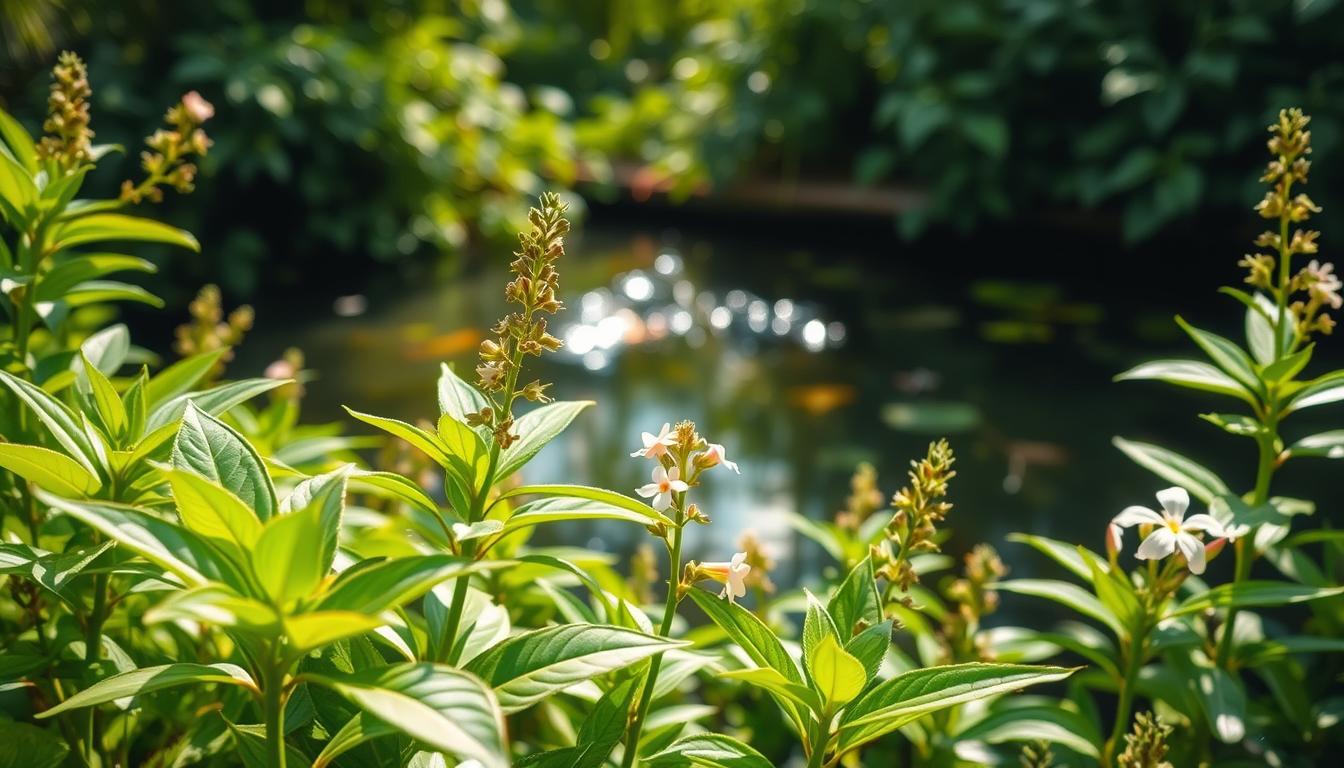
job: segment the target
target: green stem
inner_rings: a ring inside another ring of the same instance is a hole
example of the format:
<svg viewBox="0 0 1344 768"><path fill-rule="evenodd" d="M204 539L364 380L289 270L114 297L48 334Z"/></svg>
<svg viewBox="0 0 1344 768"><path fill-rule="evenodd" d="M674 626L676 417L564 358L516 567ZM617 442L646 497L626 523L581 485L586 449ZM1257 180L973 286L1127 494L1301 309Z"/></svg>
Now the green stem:
<svg viewBox="0 0 1344 768"><path fill-rule="evenodd" d="M1141 631L1135 634L1127 650L1125 676L1120 685L1116 714L1111 734L1105 745L1102 763L1104 768L1113 766L1116 753L1129 725L1138 675L1142 668L1147 640L1148 624L1146 616L1139 628Z"/></svg>
<svg viewBox="0 0 1344 768"><path fill-rule="evenodd" d="M285 768L286 760L284 729L284 670L280 662L273 660L267 674L263 675L264 693L266 748L268 768Z"/></svg>
<svg viewBox="0 0 1344 768"><path fill-rule="evenodd" d="M807 762L807 768L822 768L825 764L825 758L830 717L826 716L818 725Z"/></svg>
<svg viewBox="0 0 1344 768"><path fill-rule="evenodd" d="M94 601L85 632L85 653L84 658L86 667L90 667L101 658L101 644L102 630L107 610L106 606L108 575L103 572L94 576ZM90 765L97 765L96 709L90 708L87 712L85 724L86 734L85 740L86 760Z"/></svg>
<svg viewBox="0 0 1344 768"><path fill-rule="evenodd" d="M659 653L652 658L635 715L627 734L625 750L622 762L622 768L631 768L637 759L638 747L643 725L649 709L660 668L663 654ZM664 638L669 634L678 603L678 589L681 567L682 523L681 501L679 498L672 545L669 551L670 572L664 614L657 635Z"/></svg>

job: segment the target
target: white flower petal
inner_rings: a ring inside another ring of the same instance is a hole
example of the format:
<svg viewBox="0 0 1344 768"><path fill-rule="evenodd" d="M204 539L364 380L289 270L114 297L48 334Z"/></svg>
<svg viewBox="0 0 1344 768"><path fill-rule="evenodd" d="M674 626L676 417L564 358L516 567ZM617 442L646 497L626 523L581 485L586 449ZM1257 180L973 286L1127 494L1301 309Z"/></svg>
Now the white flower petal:
<svg viewBox="0 0 1344 768"><path fill-rule="evenodd" d="M1164 510L1178 519L1182 518L1190 502L1189 493L1182 487L1171 487L1158 492L1156 496Z"/></svg>
<svg viewBox="0 0 1344 768"><path fill-rule="evenodd" d="M1204 544L1191 534L1181 533L1174 536L1176 544L1182 555L1186 558L1190 572L1197 575L1204 573L1206 565L1206 554Z"/></svg>
<svg viewBox="0 0 1344 768"><path fill-rule="evenodd" d="M675 477L675 474L669 475L668 471L660 464L652 470L652 479L653 483L661 485L665 483L670 477ZM675 466L672 471L673 473L677 472Z"/></svg>
<svg viewBox="0 0 1344 768"><path fill-rule="evenodd" d="M1222 537L1224 530L1223 525L1210 515L1201 513L1191 516L1183 521L1182 526L1183 530L1188 531L1205 531L1216 537Z"/></svg>
<svg viewBox="0 0 1344 768"><path fill-rule="evenodd" d="M1120 526L1129 527L1140 524L1148 524L1161 525L1165 522L1158 513L1148 508L1136 505L1127 507L1114 517L1112 522Z"/></svg>
<svg viewBox="0 0 1344 768"><path fill-rule="evenodd" d="M684 481L678 480L671 480L669 483L669 488L674 491L681 492L686 492L689 488L688 484Z"/></svg>
<svg viewBox="0 0 1344 768"><path fill-rule="evenodd" d="M643 498L651 498L655 496L659 493L659 485L650 483L636 489L636 493Z"/></svg>
<svg viewBox="0 0 1344 768"><path fill-rule="evenodd" d="M1164 526L1153 531L1139 546L1135 555L1138 559L1147 560L1154 560L1161 559L1170 555L1174 552L1176 544L1176 535L1169 529Z"/></svg>
<svg viewBox="0 0 1344 768"><path fill-rule="evenodd" d="M657 493L657 494L652 503L653 508L659 511L664 511L671 507L672 501L672 494L667 492Z"/></svg>

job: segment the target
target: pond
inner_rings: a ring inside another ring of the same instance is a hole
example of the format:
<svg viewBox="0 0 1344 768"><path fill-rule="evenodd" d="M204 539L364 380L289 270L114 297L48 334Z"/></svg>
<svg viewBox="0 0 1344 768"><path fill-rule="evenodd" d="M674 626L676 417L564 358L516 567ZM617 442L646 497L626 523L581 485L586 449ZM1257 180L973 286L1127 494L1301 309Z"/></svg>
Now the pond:
<svg viewBox="0 0 1344 768"><path fill-rule="evenodd" d="M904 245L881 223L748 220L740 226L688 216L604 217L600 213L571 239L561 274L566 309L551 326L567 347L534 369L558 398L598 402L525 470L532 481L592 483L628 492L647 481L648 464L628 457L644 432L687 417L741 465L741 476L712 471L697 499L714 524L688 531L689 557L726 560L744 530L755 530L780 565L774 579L788 585L828 560L788 524L790 512L821 519L841 509L856 464L871 461L888 496L904 483L906 467L935 437L947 435L959 457L948 525L956 531L944 550L959 555L981 540L995 543L1025 576L1037 562L1001 540L1012 530L1042 533L1101 549L1107 520L1127 504L1150 504L1163 482L1127 461L1110 443L1114 435L1163 443L1236 480L1253 472L1254 447L1194 418L1201 411L1230 408L1227 402L1150 383L1111 383L1111 376L1148 357L1193 355L1170 319L1178 308L1215 331L1239 334L1237 306L1213 296L1218 280L1236 281L1235 259L1209 260L1216 267L1172 269L1173 277L1144 290L1115 247L1059 239L1078 252L1030 259L994 256L1012 243L992 235L935 249ZM307 389L306 420L342 419L341 404L412 421L437 418L435 388L440 360L471 368L481 336L502 313L506 258L501 254L485 267L411 289L383 284L335 301L300 296L292 305L259 306L258 329L242 347L233 375L257 371L291 344L301 347L320 378ZM549 532L548 540L625 554L647 535L628 525L584 523ZM1340 492L1324 483L1329 467L1288 468L1284 485L1329 507Z"/></svg>

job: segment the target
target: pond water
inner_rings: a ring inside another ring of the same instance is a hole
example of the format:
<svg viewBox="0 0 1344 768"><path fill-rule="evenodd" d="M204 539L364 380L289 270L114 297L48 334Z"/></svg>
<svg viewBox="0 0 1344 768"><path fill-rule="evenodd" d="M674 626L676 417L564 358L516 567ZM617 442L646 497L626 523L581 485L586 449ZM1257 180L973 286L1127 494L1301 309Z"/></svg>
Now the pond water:
<svg viewBox="0 0 1344 768"><path fill-rule="evenodd" d="M1215 330L1236 335L1241 322L1234 304L1211 299L1218 280L1238 280L1231 257L1216 268L1142 289L1127 266L1102 248L1054 259L996 258L1002 240L935 250L902 246L885 224L813 227L806 220L773 226L688 223L669 229L666 220L609 222L597 218L571 239L561 274L566 309L552 326L568 347L534 369L558 398L598 402L526 468L529 481L592 483L628 492L647 481L648 463L629 458L643 432L689 417L741 467L741 475L712 471L696 497L714 524L689 530L688 557L726 560L747 528L756 531L780 565L775 579L789 585L827 560L786 523L789 512L827 518L843 505L850 475L861 460L874 463L887 496L904 483L906 467L932 439L946 434L958 455L946 551L959 555L979 540L994 542L1023 576L1039 561L1001 540L1011 531L1034 531L1102 548L1105 522L1128 503L1150 504L1163 482L1127 461L1109 442L1114 435L1159 442L1197 459L1234 480L1253 473L1254 447L1194 418L1197 412L1229 407L1210 398L1145 383L1112 384L1111 376L1144 358L1190 354L1170 319L1178 308ZM488 266L404 291L385 285L334 302L302 296L292 305L259 306L257 331L243 346L233 375L256 372L290 344L300 346L320 378L307 389L306 420L342 419L341 404L412 421L437 417L435 387L440 360L470 368L483 333L504 311L505 258L502 254ZM625 554L648 534L629 525L586 523L549 531L546 539ZM1329 466L1288 469L1284 487L1333 505L1340 491L1326 482Z"/></svg>

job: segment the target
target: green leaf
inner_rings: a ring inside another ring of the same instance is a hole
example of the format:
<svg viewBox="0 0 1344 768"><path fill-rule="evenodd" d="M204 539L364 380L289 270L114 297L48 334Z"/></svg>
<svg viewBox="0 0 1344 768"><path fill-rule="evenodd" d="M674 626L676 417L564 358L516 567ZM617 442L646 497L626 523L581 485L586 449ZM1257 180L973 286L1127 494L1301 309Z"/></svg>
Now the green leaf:
<svg viewBox="0 0 1344 768"><path fill-rule="evenodd" d="M461 422L466 422L468 414L475 413L490 405L486 397L467 382L459 377L448 364L444 363L441 367L441 375L438 382L438 396L441 415L449 415Z"/></svg>
<svg viewBox="0 0 1344 768"><path fill-rule="evenodd" d="M1195 342L1217 366L1253 394L1263 394L1263 385L1256 374L1253 362L1248 354L1239 346L1230 340L1218 335L1194 327L1178 316L1175 321Z"/></svg>
<svg viewBox="0 0 1344 768"><path fill-rule="evenodd" d="M701 589L691 589L687 594L746 654L757 666L774 669L790 683L802 686L805 682L799 668L773 631L756 616L735 603L731 603ZM804 721L801 711L791 702L786 699L776 699L795 723L801 725Z"/></svg>
<svg viewBox="0 0 1344 768"><path fill-rule="evenodd" d="M281 618L272 607L263 602L239 595L227 588L216 583L172 593L144 613L143 621L148 625L172 621L187 620L222 627L236 627L268 637L277 637L281 630Z"/></svg>
<svg viewBox="0 0 1344 768"><path fill-rule="evenodd" d="M446 415L441 417L438 423L438 435L451 465L451 469L456 472L464 488L468 493L473 494L483 485L488 467L489 452L481 436L465 424Z"/></svg>
<svg viewBox="0 0 1344 768"><path fill-rule="evenodd" d="M15 229L23 229L33 212L39 193L30 173L6 153L0 153L0 211Z"/></svg>
<svg viewBox="0 0 1344 768"><path fill-rule="evenodd" d="M84 604L78 594L66 589L82 571L115 545L116 541L106 541L98 545L86 547L74 547L59 553L53 553L20 544L0 544L0 574L21 574L50 591L76 611L84 611Z"/></svg>
<svg viewBox="0 0 1344 768"><path fill-rule="evenodd" d="M729 736L712 733L704 733L680 737L665 749L642 762L649 768L774 768L770 761L753 748Z"/></svg>
<svg viewBox="0 0 1344 768"><path fill-rule="evenodd" d="M185 528L133 507L105 502L77 501L61 498L39 490L36 495L43 503L96 529L152 563L168 571L189 586L201 585L209 581L221 581L241 589L246 588L247 581L234 565L221 556L210 544Z"/></svg>
<svg viewBox="0 0 1344 768"><path fill-rule="evenodd" d="M1171 654L1171 661L1187 682L1207 721L1211 731L1220 742L1232 744L1240 741L1246 736L1247 705L1246 694L1239 681L1222 668L1215 666L1201 654L1196 654L1198 661L1188 653Z"/></svg>
<svg viewBox="0 0 1344 768"><path fill-rule="evenodd" d="M258 454L242 436L224 423L204 412L193 403L188 403L172 451L172 463L174 467L190 470L218 484L239 498L254 510L262 522L268 520L275 514L276 505L274 488Z"/></svg>
<svg viewBox="0 0 1344 768"><path fill-rule="evenodd" d="M191 663L177 663L139 669L111 676L73 695L62 702L36 715L38 719L48 718L71 710L83 708L127 697L141 695L172 687L197 683L218 683L242 686L258 694L258 688L248 673L240 667L226 662L206 665Z"/></svg>
<svg viewBox="0 0 1344 768"><path fill-rule="evenodd" d="M346 481L351 465L343 465L337 469L305 480L298 484L281 506L281 513L288 514L299 511L305 513L315 508L318 522L318 537L308 545L314 547L319 569L325 575L333 566L345 504Z"/></svg>
<svg viewBox="0 0 1344 768"><path fill-rule="evenodd" d="M13 117L6 111L0 109L0 136L18 163L26 170L29 175L35 175L38 170L37 156L34 142L27 130Z"/></svg>
<svg viewBox="0 0 1344 768"><path fill-rule="evenodd" d="M320 547L315 545L323 540L322 509L321 505L310 505L300 510L277 516L267 522L252 551L252 559L254 571L266 593L278 603L282 604L310 596L329 571L323 566L323 556Z"/></svg>
<svg viewBox="0 0 1344 768"><path fill-rule="evenodd" d="M476 657L466 665L466 670L478 675L494 688L504 711L510 713L520 711L554 693L600 674L627 667L660 652L686 644L609 625L571 624L544 628L516 635Z"/></svg>
<svg viewBox="0 0 1344 768"><path fill-rule="evenodd" d="M58 299L79 284L121 271L132 271L152 274L158 270L153 263L141 258L127 255L107 253L81 254L61 260L42 277L42 286L39 292L41 296Z"/></svg>
<svg viewBox="0 0 1344 768"><path fill-rule="evenodd" d="M1335 371L1323 375L1307 383L1294 393L1283 410L1284 414L1310 407L1344 400L1344 371Z"/></svg>
<svg viewBox="0 0 1344 768"><path fill-rule="evenodd" d="M361 566L347 577L344 573L337 579L317 605L317 610L343 610L376 615L390 608L398 607L422 595L439 583L471 574L484 572L508 565L506 561L480 561L444 554L401 557Z"/></svg>
<svg viewBox="0 0 1344 768"><path fill-rule="evenodd" d="M531 510L542 517L537 522L545 522L555 519L581 519L586 516L592 518L632 519L643 524L656 524L673 525L671 520L648 505L635 499L605 489L576 485L551 484L547 485L526 485L511 489L499 495L495 503L520 496L533 495L586 500L599 503L591 506L577 505L563 513L572 516L563 518L543 513L551 506L545 505L533 507L534 502L522 506L514 513L515 517ZM622 513L611 511L612 507L633 514L634 518L618 516ZM594 514L584 515L584 510L590 510ZM506 529L510 528L511 520L506 522ZM556 505L559 510L563 505Z"/></svg>
<svg viewBox="0 0 1344 768"><path fill-rule="evenodd" d="M1168 616L1178 616L1201 612L1213 608L1239 608L1289 605L1344 594L1344 586L1328 587L1314 587L1286 582L1266 581L1245 581L1237 583L1227 583L1188 598L1173 608Z"/></svg>
<svg viewBox="0 0 1344 768"><path fill-rule="evenodd" d="M588 499L568 497L550 497L529 502L515 509L504 524L503 532L511 532L525 528L549 523L599 519L624 521L643 526L650 525L657 519L642 511L633 511L626 506L618 506ZM650 506L649 512L658 515Z"/></svg>
<svg viewBox="0 0 1344 768"><path fill-rule="evenodd" d="M883 620L880 597L877 592L873 566L870 558L865 558L852 569L838 588L828 604L828 610L839 632L838 639L846 643L855 633L860 624L866 627L876 625Z"/></svg>
<svg viewBox="0 0 1344 768"><path fill-rule="evenodd" d="M724 671L719 676L727 679L738 680L760 688L779 698L791 701L808 711L822 713L823 703L817 691L802 684L791 682L771 667L756 667L754 668Z"/></svg>
<svg viewBox="0 0 1344 768"><path fill-rule="evenodd" d="M398 728L366 712L359 712L346 723L328 742L312 763L312 768L327 768L336 758L368 741L399 732Z"/></svg>
<svg viewBox="0 0 1344 768"><path fill-rule="evenodd" d="M93 475L99 475L94 458L98 455L83 429L78 418L69 408L39 387L0 369L0 383L4 384L31 409L61 447L76 461Z"/></svg>
<svg viewBox="0 0 1344 768"><path fill-rule="evenodd" d="M1052 600L1071 608L1081 614L1101 622L1114 631L1117 636L1124 636L1127 630L1118 617L1105 607L1097 597L1078 586L1068 582L1044 579L1014 579L995 583L994 589Z"/></svg>
<svg viewBox="0 0 1344 768"><path fill-rule="evenodd" d="M112 240L126 241L157 242L180 246L199 253L200 247L196 239L189 233L154 220L109 213L96 213L71 219L56 225L52 230L53 250L61 250L88 243Z"/></svg>
<svg viewBox="0 0 1344 768"><path fill-rule="evenodd" d="M221 348L193 355L171 365L151 377L146 388L146 394L149 406L153 408L172 399L188 392L198 383L230 348Z"/></svg>
<svg viewBox="0 0 1344 768"><path fill-rule="evenodd" d="M845 650L859 660L863 664L868 682L876 678L887 650L891 643L891 637L894 624L890 619L879 624L869 627L853 638L845 645Z"/></svg>
<svg viewBox="0 0 1344 768"><path fill-rule="evenodd" d="M406 503L413 507L436 517L442 518L443 514L436 503L414 482L400 475L390 472L371 471L355 468L349 473L348 484L352 491L364 492L383 497L395 499Z"/></svg>
<svg viewBox="0 0 1344 768"><path fill-rule="evenodd" d="M116 324L92 334L80 344L80 353L100 371L109 376L114 375L126 360L130 349L130 337L128 328L122 324ZM79 367L78 357L73 361L75 369Z"/></svg>
<svg viewBox="0 0 1344 768"><path fill-rule="evenodd" d="M1101 738L1092 722L1076 711L1060 706L1022 706L994 712L955 735L957 742L981 741L991 744L1044 741L1065 747L1093 759L1099 758Z"/></svg>
<svg viewBox="0 0 1344 768"><path fill-rule="evenodd" d="M517 419L513 430L519 439L501 453L496 478L502 481L520 469L543 447L562 432L582 410L592 405L592 401L558 401L538 407Z"/></svg>
<svg viewBox="0 0 1344 768"><path fill-rule="evenodd" d="M1230 434L1255 438L1267 433L1266 427L1256 419L1248 416L1237 414L1208 413L1198 415L1201 419L1219 427Z"/></svg>
<svg viewBox="0 0 1344 768"><path fill-rule="evenodd" d="M807 657L808 665L815 686L829 707L838 708L851 700L861 692L867 683L866 670L859 660L841 648L833 635L826 634Z"/></svg>
<svg viewBox="0 0 1344 768"><path fill-rule="evenodd" d="M104 427L108 437L118 441L125 434L128 421L127 413L119 395L108 378L81 354L79 359L82 363L79 382L81 391L91 392L96 416Z"/></svg>
<svg viewBox="0 0 1344 768"><path fill-rule="evenodd" d="M1255 404L1255 398L1235 380L1212 365L1198 361L1182 359L1162 359L1143 363L1116 376L1114 381L1151 380L1162 381L1183 387L1235 397L1251 404Z"/></svg>
<svg viewBox="0 0 1344 768"><path fill-rule="evenodd" d="M964 703L1005 694L1025 687L1065 679L1077 670L1068 668L1022 665L969 663L913 670L896 676L874 687L851 704L841 718L838 753L842 754L931 713Z"/></svg>
<svg viewBox="0 0 1344 768"><path fill-rule="evenodd" d="M66 764L71 749L58 730L53 728L45 729L31 723L0 719L0 768L60 768Z"/></svg>
<svg viewBox="0 0 1344 768"><path fill-rule="evenodd" d="M1182 487L1208 505L1213 499L1230 492L1225 483L1213 472L1193 461L1170 450L1155 445L1114 437L1112 443L1135 462L1166 480Z"/></svg>
<svg viewBox="0 0 1344 768"><path fill-rule="evenodd" d="M1332 430L1305 437L1295 442L1289 447L1288 452L1291 456L1303 456L1333 458L1344 458L1344 430Z"/></svg>
<svg viewBox="0 0 1344 768"><path fill-rule="evenodd" d="M398 420L362 413L346 407L345 410L353 417L403 440L427 455L431 459L445 469L458 473L461 478L467 471L461 461L443 441L439 436ZM474 470L469 474L474 477Z"/></svg>
<svg viewBox="0 0 1344 768"><path fill-rule="evenodd" d="M1280 383L1290 380L1303 370L1310 361L1315 344L1308 344L1302 349L1295 353L1281 358L1265 366L1261 373L1262 378L1267 382Z"/></svg>
<svg viewBox="0 0 1344 768"><path fill-rule="evenodd" d="M288 642L287 652L289 660L295 661L308 652L335 642L357 636L383 625L385 621L379 616L347 611L323 611L319 610L286 617L283 622Z"/></svg>
<svg viewBox="0 0 1344 768"><path fill-rule="evenodd" d="M1127 629L1136 626L1144 614L1144 610L1137 597L1127 575L1105 569L1097 562L1089 560L1090 580L1099 600L1106 609L1117 618L1120 624ZM1087 551L1080 546L1078 550L1081 554Z"/></svg>
<svg viewBox="0 0 1344 768"><path fill-rule="evenodd" d="M1109 564L1104 558L1084 548L1046 537L1019 533L1011 533L1006 538L1010 542L1027 544L1037 550L1082 579L1090 581L1092 577L1092 571L1088 564L1094 565L1103 572L1109 571Z"/></svg>
<svg viewBox="0 0 1344 768"><path fill-rule="evenodd" d="M188 392L171 398L152 408L146 427L147 431L154 432L172 425L184 416L188 403L195 405L200 411L215 416L221 415L239 404L286 384L289 380L261 378L226 383L200 392Z"/></svg>
<svg viewBox="0 0 1344 768"><path fill-rule="evenodd" d="M75 285L60 295L48 295L44 285L39 284L36 294L37 302L34 309L53 330L62 316L59 311L61 307L70 308L120 301L126 301L144 304L158 308L163 308L163 300L140 286L113 280L88 280Z"/></svg>
<svg viewBox="0 0 1344 768"><path fill-rule="evenodd" d="M634 676L617 685L603 695L584 719L577 735L575 747L529 755L515 764L519 768L600 768L605 765L609 755L625 734L628 715L644 680L639 676Z"/></svg>
<svg viewBox="0 0 1344 768"><path fill-rule="evenodd" d="M305 674L301 678L334 690L364 712L395 727L428 746L466 760L476 760L487 768L507 768L510 760L504 738L505 728L503 714L491 691L477 677L444 665L425 663L408 663L338 675Z"/></svg>
<svg viewBox="0 0 1344 768"><path fill-rule="evenodd" d="M101 486L99 478L78 462L64 454L41 447L14 443L0 443L0 467L36 484L40 487L61 496L83 498L97 492Z"/></svg>
<svg viewBox="0 0 1344 768"><path fill-rule="evenodd" d="M180 519L187 528L207 539L222 541L247 552L255 545L262 532L262 523L255 512L236 496L218 484L190 470L164 467L160 470L167 476Z"/></svg>
<svg viewBox="0 0 1344 768"><path fill-rule="evenodd" d="M226 718L222 718L228 730L233 736L237 754L245 768L270 768L270 759L264 725L237 725ZM288 766L301 766L307 762L307 757L288 743L284 746Z"/></svg>
<svg viewBox="0 0 1344 768"><path fill-rule="evenodd" d="M806 601L806 609L801 640L803 659L810 660L813 652L818 646L824 637L830 636L839 640L839 633L834 622L824 606L820 602L810 591L804 589Z"/></svg>

